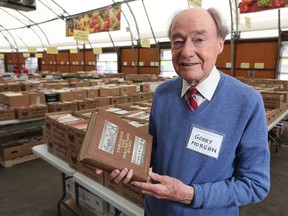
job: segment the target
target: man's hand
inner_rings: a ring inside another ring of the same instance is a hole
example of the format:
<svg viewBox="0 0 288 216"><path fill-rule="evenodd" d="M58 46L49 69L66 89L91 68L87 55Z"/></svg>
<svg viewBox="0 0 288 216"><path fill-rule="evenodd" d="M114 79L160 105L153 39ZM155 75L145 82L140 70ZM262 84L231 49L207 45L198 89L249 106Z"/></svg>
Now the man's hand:
<svg viewBox="0 0 288 216"><path fill-rule="evenodd" d="M178 179L167 176L162 176L158 174L151 171L149 173L150 178L156 182L158 182L155 184L142 182L132 181L131 184L135 186L140 188L142 193L145 194L153 196L159 199L166 199L179 202L186 204L191 204L194 198L194 188L191 186L185 184L179 180Z"/></svg>
<svg viewBox="0 0 288 216"><path fill-rule="evenodd" d="M133 171L131 168L130 170L126 168L124 168L124 169L120 171L121 170L116 169L112 171L109 175L110 180L114 180L114 182L119 183L121 180L124 183L128 183L131 179L133 175ZM103 170L96 168L95 173L98 174L102 174L103 172Z"/></svg>

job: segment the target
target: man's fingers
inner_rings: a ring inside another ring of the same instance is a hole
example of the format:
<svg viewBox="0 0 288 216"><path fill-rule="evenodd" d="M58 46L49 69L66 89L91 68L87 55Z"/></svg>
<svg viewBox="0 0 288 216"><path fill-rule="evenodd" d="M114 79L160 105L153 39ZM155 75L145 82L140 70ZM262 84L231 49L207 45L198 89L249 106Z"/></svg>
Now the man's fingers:
<svg viewBox="0 0 288 216"><path fill-rule="evenodd" d="M103 170L96 168L95 172L98 176L98 174L102 174L103 172Z"/></svg>
<svg viewBox="0 0 288 216"><path fill-rule="evenodd" d="M117 169L115 170L114 170L110 173L109 178L111 180L115 179L119 174L120 172L121 171Z"/></svg>
<svg viewBox="0 0 288 216"><path fill-rule="evenodd" d="M125 184L129 182L131 179L133 175L133 171L134 170L130 169L125 177L123 181Z"/></svg>
<svg viewBox="0 0 288 216"><path fill-rule="evenodd" d="M128 173L128 169L126 168L125 168L114 178L114 182L119 183L127 174Z"/></svg>

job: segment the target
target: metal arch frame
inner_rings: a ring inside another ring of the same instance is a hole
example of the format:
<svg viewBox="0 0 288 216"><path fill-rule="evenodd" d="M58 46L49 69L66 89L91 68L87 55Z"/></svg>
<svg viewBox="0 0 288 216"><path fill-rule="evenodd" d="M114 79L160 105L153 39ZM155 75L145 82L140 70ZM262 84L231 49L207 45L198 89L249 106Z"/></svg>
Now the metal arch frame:
<svg viewBox="0 0 288 216"><path fill-rule="evenodd" d="M17 54L19 53L18 46L15 39L8 29L7 29L2 25L0 23L0 27L2 27L10 36L14 42L14 49L16 50ZM12 45L8 38L6 36L3 32L3 31L0 30L1 33L5 39L9 44L12 52L12 56L14 54ZM18 64L19 60L18 62L18 55L15 62L16 63ZM14 59L14 56L13 57Z"/></svg>
<svg viewBox="0 0 288 216"><path fill-rule="evenodd" d="M160 64L160 51L161 51L157 41L156 42L156 38L151 24L146 8L144 2L144 0L142 0L142 4L145 11L146 16L150 27L151 32L153 36L154 41L158 51L158 56L159 66ZM160 67L158 67L158 76L160 73Z"/></svg>
<svg viewBox="0 0 288 216"><path fill-rule="evenodd" d="M229 0L230 12L231 25L230 29L231 33L231 48L230 52L231 64L231 74L234 78L235 76L235 41L237 41L240 37L239 29L238 28L239 24L239 20L238 5L238 0ZM233 5L234 7L236 9L233 9ZM234 1L234 6L233 4ZM235 19L235 24L234 22Z"/></svg>
<svg viewBox="0 0 288 216"><path fill-rule="evenodd" d="M25 25L25 28L31 29L38 38L40 40L40 44L41 43L44 50L45 51L43 42L42 42L41 38L36 32L34 29L30 28L32 26L28 26L19 19L16 17L12 15L8 12L0 7L1 11L2 10L15 19L24 25ZM38 25L37 23L36 25L43 31ZM17 12L21 14L19 11Z"/></svg>
<svg viewBox="0 0 288 216"><path fill-rule="evenodd" d="M17 12L23 16L31 22L33 23L38 27L45 37L49 47L50 45L50 43L47 37L47 36L43 30L39 25L40 24L36 23L27 16L22 13L23 12L18 11ZM30 26L25 25L29 28ZM43 42L42 45L43 47ZM42 40L41 41L42 43ZM44 50L44 47L43 48Z"/></svg>
<svg viewBox="0 0 288 216"><path fill-rule="evenodd" d="M13 58L14 58L14 54L12 44L11 43L4 33L0 30L0 32L3 36L5 40L9 43L11 51L12 51ZM18 64L18 59L16 59L16 64ZM16 48L17 52L18 52L18 51Z"/></svg>
<svg viewBox="0 0 288 216"><path fill-rule="evenodd" d="M128 8L132 15L133 19L135 23L137 34L137 45L139 48L140 40L139 42L140 38L139 29L137 21L133 12L133 11L128 3L132 1L136 1L134 0L124 0L124 1L126 4ZM122 12L122 9L121 11L126 19L127 23L128 23L130 35L131 37L132 49L133 57L133 61L136 62L136 57L134 53L135 53L134 45L133 40L133 35L131 31L130 25L128 21L128 20L124 14L124 12ZM138 74L139 72L139 56L138 59L137 65L135 64L134 63L134 67L136 70Z"/></svg>

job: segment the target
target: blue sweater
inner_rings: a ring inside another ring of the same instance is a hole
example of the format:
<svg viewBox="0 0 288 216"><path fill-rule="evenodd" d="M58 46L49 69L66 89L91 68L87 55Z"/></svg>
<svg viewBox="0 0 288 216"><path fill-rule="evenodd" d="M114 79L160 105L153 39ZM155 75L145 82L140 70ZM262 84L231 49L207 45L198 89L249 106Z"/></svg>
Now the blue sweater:
<svg viewBox="0 0 288 216"><path fill-rule="evenodd" d="M167 200L162 200L146 195L145 200L145 210L147 215L155 216L180 215L230 216L239 214L239 206L258 202L266 197L270 188L270 153L267 142L268 138L267 123L263 101L261 95L251 87L225 74L220 72L221 78L211 101L206 101L195 111L189 112L184 98L181 98L182 79L178 77L160 84L155 92L149 123L149 132L153 137L153 148L151 162L153 171L161 175L167 175L178 179L186 184L194 187L195 195L193 203L189 205ZM218 144L210 147L211 143Z"/></svg>

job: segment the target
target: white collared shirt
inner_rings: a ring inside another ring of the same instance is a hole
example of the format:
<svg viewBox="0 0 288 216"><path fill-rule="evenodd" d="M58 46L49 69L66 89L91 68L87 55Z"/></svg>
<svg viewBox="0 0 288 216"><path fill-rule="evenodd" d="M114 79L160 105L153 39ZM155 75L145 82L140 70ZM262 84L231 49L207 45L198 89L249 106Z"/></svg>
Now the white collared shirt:
<svg viewBox="0 0 288 216"><path fill-rule="evenodd" d="M210 74L206 79L199 83L196 87L198 91L201 94L196 94L196 98L198 106L206 100L210 101L211 100L220 79L220 74L216 67L214 66ZM183 81L182 89L181 96L181 97L185 96L187 91L191 86L184 80Z"/></svg>

